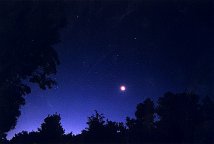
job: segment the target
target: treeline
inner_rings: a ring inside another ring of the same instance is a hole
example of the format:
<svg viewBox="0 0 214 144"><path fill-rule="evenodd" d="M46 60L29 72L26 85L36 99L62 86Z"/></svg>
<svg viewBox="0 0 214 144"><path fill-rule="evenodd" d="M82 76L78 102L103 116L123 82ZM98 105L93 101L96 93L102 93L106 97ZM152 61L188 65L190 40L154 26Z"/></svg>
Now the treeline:
<svg viewBox="0 0 214 144"><path fill-rule="evenodd" d="M159 98L156 105L150 98L146 99L143 103L139 103L136 108L135 118L126 117L126 123L110 121L96 111L92 116L88 117L87 126L80 134L76 135L71 134L66 134L60 122L61 118L59 114L50 115L44 119L44 124L43 122L37 132L28 132L24 131L15 135L10 141L11 144L59 144L102 143L121 143L125 144L138 143L214 143L214 102L211 98L207 96L200 100L196 94L187 92L181 93L175 93L167 92L165 95Z"/></svg>

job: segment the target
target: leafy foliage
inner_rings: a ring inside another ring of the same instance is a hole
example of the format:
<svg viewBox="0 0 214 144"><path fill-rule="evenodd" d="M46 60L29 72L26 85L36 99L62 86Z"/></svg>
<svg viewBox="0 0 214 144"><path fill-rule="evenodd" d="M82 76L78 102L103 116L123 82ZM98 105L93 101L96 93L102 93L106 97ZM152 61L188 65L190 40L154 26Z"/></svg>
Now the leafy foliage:
<svg viewBox="0 0 214 144"><path fill-rule="evenodd" d="M199 102L198 96L192 93L182 93L174 94L170 92L169 92L164 95L164 96L159 98L158 102L157 113L160 117L160 121L157 123L162 135L163 140L166 141L165 139L167 138L167 141L172 142L176 141L177 142L192 142L194 136L194 132L196 128L201 121Z"/></svg>
<svg viewBox="0 0 214 144"><path fill-rule="evenodd" d="M136 108L137 108L136 112L135 113L136 119L132 119L128 117L127 117L126 121L127 120L126 124L127 124L129 131L128 129L129 142L134 143L151 142L150 140L152 139L154 131L155 126L154 123L154 118L155 110L153 101L151 99L147 99L142 103L138 104Z"/></svg>
<svg viewBox="0 0 214 144"><path fill-rule="evenodd" d="M59 42L59 31L65 24L65 18L63 10L63 5L62 1L44 2L35 0L37 1L2 1L0 7L0 41L1 45L0 50L0 116L1 114L0 123L0 136L2 140L5 137L7 132L15 127L17 119L20 115L20 107L25 104L25 100L23 96L32 92L29 86L29 82L38 84L41 89L51 88L56 83L50 76L56 73L56 67L59 63L57 54L52 45Z"/></svg>
<svg viewBox="0 0 214 144"><path fill-rule="evenodd" d="M12 138L11 143L14 144L20 143L25 144L33 143L42 144L46 144L59 143L65 139L72 137L69 133L66 137L64 134L64 130L61 125L61 119L60 115L56 114L53 115L50 115L44 119L44 123L41 124L41 128L38 129L38 132L31 132L29 133L25 131L23 131L17 134Z"/></svg>
<svg viewBox="0 0 214 144"><path fill-rule="evenodd" d="M125 126L121 123L114 122L107 120L105 121L103 114L99 114L96 110L95 113L95 115L90 116L87 123L89 127L82 131L82 141L80 142L87 143L110 143L114 142L119 143L123 142L123 139L122 139L125 132Z"/></svg>
<svg viewBox="0 0 214 144"><path fill-rule="evenodd" d="M155 108L154 102L150 99L146 99L143 103L139 103L136 108L135 118L131 118L127 117L125 126L123 123L106 120L104 116L96 111L92 116L88 117L87 123L88 127L83 130L81 134L76 135L68 134L64 134L64 131L60 123L60 115L52 115L45 118L44 122L38 130L38 132L22 132L16 135L11 141L12 144L23 143L34 143L39 144L48 143L67 144L71 143L75 144L86 143L125 143L129 144L136 143L199 143L214 143L213 132L214 134L214 102L210 97L206 97L201 101L199 101L199 97L193 93L175 93L167 92L166 94L158 99L157 105ZM158 120L153 116L158 115Z"/></svg>
<svg viewBox="0 0 214 144"><path fill-rule="evenodd" d="M61 141L62 138L64 134L64 130L61 125L60 120L61 122L61 118L60 115L56 114L49 116L44 119L44 122L38 130L44 142L49 143L57 142Z"/></svg>

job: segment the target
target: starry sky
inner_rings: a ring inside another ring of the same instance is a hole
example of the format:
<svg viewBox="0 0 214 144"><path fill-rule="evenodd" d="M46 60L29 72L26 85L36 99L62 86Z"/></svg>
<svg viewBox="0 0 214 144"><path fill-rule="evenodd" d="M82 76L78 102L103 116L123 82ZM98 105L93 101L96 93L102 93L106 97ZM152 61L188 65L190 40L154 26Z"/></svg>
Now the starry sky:
<svg viewBox="0 0 214 144"><path fill-rule="evenodd" d="M214 23L213 2L208 0L164 0L120 1L68 1L65 8L68 24L60 33L62 41L54 46L59 55L60 63L57 74L54 77L58 83L53 89L44 91L39 89L36 85L32 85L32 93L26 97L26 104L21 108L22 113L18 120L16 128L9 133L8 137L11 138L14 134L23 130L32 131L38 128L48 114L59 113L62 119L62 124L66 132L80 133L86 126L87 117L94 113L94 110L104 114L106 118L115 121L125 121L126 116L134 117L135 106L146 98L151 98L155 101L167 91L178 92L189 90L196 92L201 95L208 95L213 96L214 92L214 63L213 59L214 49L214 38L213 33ZM124 92L119 90L121 85L127 86Z"/></svg>

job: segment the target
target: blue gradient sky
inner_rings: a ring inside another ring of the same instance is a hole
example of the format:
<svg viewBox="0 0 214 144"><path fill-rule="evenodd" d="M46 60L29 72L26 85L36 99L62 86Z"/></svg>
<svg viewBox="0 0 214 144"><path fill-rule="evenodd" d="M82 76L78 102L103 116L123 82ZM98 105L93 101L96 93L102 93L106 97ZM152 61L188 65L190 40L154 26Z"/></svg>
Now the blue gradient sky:
<svg viewBox="0 0 214 144"><path fill-rule="evenodd" d="M125 121L126 116L134 117L135 108L138 103L142 102L145 98L149 97L155 100L168 91L181 92L186 89L205 94L213 94L213 60L212 55L213 51L212 34L212 22L211 7L204 2L196 3L192 2L180 3L166 1L162 2L150 1L152 2L133 3L104 2L99 5L94 4L95 2L81 4L67 5L68 26L61 33L61 42L54 46L58 52L61 63L58 68L58 72L55 77L59 85L50 90L42 91L33 85L32 93L26 97L26 104L22 108L22 113L18 121L16 128L9 133L8 138L11 138L14 134L23 130L31 131L37 129L48 114L59 113L62 119L62 124L67 132L80 133L86 126L87 117L97 110L111 120L116 121ZM128 88L123 94L119 89L120 85L124 85Z"/></svg>

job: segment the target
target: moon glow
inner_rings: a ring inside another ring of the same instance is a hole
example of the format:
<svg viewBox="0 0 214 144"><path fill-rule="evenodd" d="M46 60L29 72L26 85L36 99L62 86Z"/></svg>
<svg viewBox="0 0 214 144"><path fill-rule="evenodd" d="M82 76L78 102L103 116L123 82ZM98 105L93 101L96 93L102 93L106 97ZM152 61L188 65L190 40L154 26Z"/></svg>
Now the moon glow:
<svg viewBox="0 0 214 144"><path fill-rule="evenodd" d="M123 85L121 86L120 87L120 91L124 92L126 89L127 88Z"/></svg>

